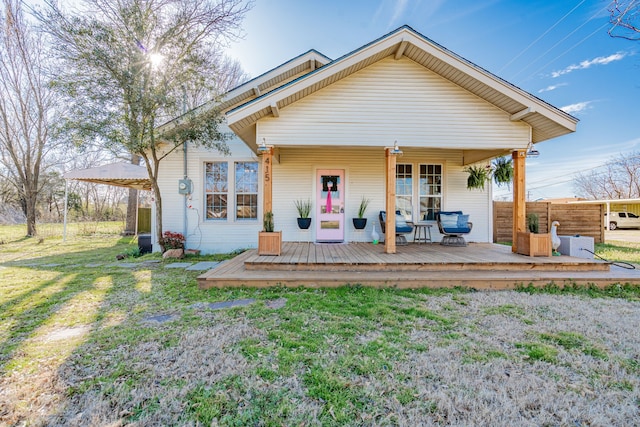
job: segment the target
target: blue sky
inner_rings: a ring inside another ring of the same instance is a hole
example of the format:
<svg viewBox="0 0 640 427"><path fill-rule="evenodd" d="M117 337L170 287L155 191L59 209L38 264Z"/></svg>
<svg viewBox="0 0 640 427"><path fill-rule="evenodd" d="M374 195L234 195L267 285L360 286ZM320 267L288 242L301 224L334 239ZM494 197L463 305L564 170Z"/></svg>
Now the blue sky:
<svg viewBox="0 0 640 427"><path fill-rule="evenodd" d="M247 73L254 77L312 48L333 59L337 58L405 24L450 50L523 89L580 119L576 133L535 145L541 154L538 158L527 160L527 188L530 199L575 196L572 180L576 173L596 170L615 156L640 150L640 54L640 41L634 42L608 36L608 0L538 1L460 0L456 1L432 0L255 0L255 5L244 21L245 38L231 45L228 54L239 60ZM496 188L494 198L512 195L508 188Z"/></svg>

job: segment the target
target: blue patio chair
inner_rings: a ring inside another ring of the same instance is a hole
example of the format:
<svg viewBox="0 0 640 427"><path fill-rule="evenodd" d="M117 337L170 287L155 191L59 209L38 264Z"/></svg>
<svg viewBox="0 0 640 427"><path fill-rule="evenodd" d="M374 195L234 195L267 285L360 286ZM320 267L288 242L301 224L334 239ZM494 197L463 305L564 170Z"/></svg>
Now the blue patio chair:
<svg viewBox="0 0 640 427"><path fill-rule="evenodd" d="M403 234L411 233L414 228L412 224L408 223L398 210L396 213L395 236L396 234L396 245L407 245L408 243L405 236ZM380 211L379 216L381 227L383 234L386 232L386 211Z"/></svg>
<svg viewBox="0 0 640 427"><path fill-rule="evenodd" d="M462 235L470 233L472 228L472 223L468 221L470 215L466 215L461 211L441 211L436 213L436 219L440 233L443 234L441 245L450 246L467 246L467 243Z"/></svg>

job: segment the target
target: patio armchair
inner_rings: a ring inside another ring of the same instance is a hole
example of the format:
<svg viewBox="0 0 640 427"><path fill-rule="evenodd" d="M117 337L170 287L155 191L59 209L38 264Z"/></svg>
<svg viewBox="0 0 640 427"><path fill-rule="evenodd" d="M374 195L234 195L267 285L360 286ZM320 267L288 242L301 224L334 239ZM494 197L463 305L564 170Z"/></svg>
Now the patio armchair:
<svg viewBox="0 0 640 427"><path fill-rule="evenodd" d="M436 213L436 219L439 230L443 237L441 241L441 245L450 246L467 246L467 243L462 235L471 233L472 223L468 221L470 215L466 215L461 211L441 211Z"/></svg>
<svg viewBox="0 0 640 427"><path fill-rule="evenodd" d="M411 233L414 229L413 225L405 220L405 219L400 213L400 211L396 211L396 220L395 229L396 241L396 245L407 245L408 243L405 236L403 234ZM379 211L379 218L383 234L386 233L386 211Z"/></svg>

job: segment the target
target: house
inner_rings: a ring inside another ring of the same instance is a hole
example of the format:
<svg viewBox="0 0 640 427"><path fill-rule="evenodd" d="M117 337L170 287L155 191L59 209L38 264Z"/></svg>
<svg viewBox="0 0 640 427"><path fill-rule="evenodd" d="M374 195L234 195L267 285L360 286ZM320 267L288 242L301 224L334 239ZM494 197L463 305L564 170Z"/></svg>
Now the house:
<svg viewBox="0 0 640 427"><path fill-rule="evenodd" d="M159 182L163 197L163 230L186 232L188 248L196 248L208 253L256 247L264 211L273 210L276 230L282 230L283 241L320 242L370 242L373 226L381 234L378 211L399 209L408 220L430 221L437 210L461 210L469 214L474 227L466 240L474 242L493 241L491 185L483 191L466 189L466 166L485 163L498 156L511 155L514 160L514 232L525 228L524 199L524 164L527 150L537 143L576 131L577 119L492 74L439 45L405 25L333 61L313 49L233 89L220 100L200 108L218 107L225 116L227 126L234 136L229 143L230 156L190 146L164 159ZM295 200L312 200L312 227L306 231L297 228ZM363 196L371 200L366 230L356 230L351 223ZM430 228L434 242L441 239L436 227ZM387 252L395 252L394 243L389 242ZM397 156L393 148L396 143L402 154Z"/></svg>

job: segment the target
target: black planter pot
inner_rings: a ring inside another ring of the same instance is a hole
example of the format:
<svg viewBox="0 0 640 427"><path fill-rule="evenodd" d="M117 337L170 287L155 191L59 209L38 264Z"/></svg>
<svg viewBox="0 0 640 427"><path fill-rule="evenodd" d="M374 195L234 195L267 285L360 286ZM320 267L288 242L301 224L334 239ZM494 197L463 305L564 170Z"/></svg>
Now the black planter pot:
<svg viewBox="0 0 640 427"><path fill-rule="evenodd" d="M300 229L305 229L305 230L309 228L311 224L311 218L297 218L297 222Z"/></svg>
<svg viewBox="0 0 640 427"><path fill-rule="evenodd" d="M367 219L368 218L352 218L353 224L355 229L361 230L365 228L366 227Z"/></svg>

